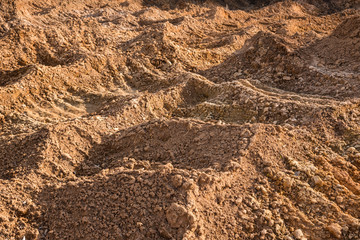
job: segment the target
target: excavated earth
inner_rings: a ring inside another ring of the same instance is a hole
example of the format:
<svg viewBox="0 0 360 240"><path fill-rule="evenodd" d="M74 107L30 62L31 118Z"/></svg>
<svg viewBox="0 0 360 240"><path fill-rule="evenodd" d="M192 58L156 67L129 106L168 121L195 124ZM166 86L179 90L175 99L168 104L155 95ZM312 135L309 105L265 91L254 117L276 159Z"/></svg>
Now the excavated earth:
<svg viewBox="0 0 360 240"><path fill-rule="evenodd" d="M360 239L360 2L356 0L249 1L243 0L212 0L202 1L180 0L2 0L0 7L0 239L8 240L119 239L139 240L144 239L282 239L287 240Z"/></svg>

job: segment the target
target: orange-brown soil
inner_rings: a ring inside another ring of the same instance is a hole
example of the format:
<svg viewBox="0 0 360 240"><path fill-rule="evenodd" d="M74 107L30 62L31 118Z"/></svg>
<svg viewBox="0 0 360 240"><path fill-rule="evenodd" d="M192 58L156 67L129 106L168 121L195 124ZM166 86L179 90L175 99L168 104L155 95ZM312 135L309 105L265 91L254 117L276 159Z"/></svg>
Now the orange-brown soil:
<svg viewBox="0 0 360 240"><path fill-rule="evenodd" d="M72 0L5 0L0 2L0 239L16 240L55 239L188 239L294 239L360 239L360 2L356 0L311 1L171 0Z"/></svg>

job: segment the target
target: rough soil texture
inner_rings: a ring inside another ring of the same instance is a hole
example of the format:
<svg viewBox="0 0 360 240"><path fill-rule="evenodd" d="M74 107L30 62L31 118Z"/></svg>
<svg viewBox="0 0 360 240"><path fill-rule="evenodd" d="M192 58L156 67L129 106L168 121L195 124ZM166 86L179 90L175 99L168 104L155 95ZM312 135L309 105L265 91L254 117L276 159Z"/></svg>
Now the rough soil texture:
<svg viewBox="0 0 360 240"><path fill-rule="evenodd" d="M116 0L3 0L0 4L0 239L16 240L55 239L188 239L303 239L360 239L360 2L356 0L339 1L258 1Z"/></svg>

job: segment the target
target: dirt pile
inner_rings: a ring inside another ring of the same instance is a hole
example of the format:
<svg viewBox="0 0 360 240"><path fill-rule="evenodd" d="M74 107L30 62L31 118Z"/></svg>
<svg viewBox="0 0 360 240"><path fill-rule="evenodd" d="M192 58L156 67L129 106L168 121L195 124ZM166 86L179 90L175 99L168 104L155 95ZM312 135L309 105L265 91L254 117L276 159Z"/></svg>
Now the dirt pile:
<svg viewBox="0 0 360 240"><path fill-rule="evenodd" d="M57 1L37 1L12 0L0 2L0 239L202 239L360 239L360 31L359 4L355 1L140 1Z"/></svg>

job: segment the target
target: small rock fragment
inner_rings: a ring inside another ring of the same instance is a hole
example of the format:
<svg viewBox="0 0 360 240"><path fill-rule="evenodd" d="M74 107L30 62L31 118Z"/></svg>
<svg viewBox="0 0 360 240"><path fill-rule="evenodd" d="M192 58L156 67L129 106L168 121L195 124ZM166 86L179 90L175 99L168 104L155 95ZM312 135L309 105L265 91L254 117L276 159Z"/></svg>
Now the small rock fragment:
<svg viewBox="0 0 360 240"><path fill-rule="evenodd" d="M351 153L355 153L356 151L357 150L353 147L349 147L347 150L347 152Z"/></svg>
<svg viewBox="0 0 360 240"><path fill-rule="evenodd" d="M336 197L336 201L339 205L340 204L343 202L343 197L339 196Z"/></svg>
<svg viewBox="0 0 360 240"><path fill-rule="evenodd" d="M241 205L243 200L242 197L238 197L235 201L236 205L239 206Z"/></svg>
<svg viewBox="0 0 360 240"><path fill-rule="evenodd" d="M335 223L331 224L327 227L327 229L331 234L333 236L339 239L341 238L341 234L342 228L339 224Z"/></svg>
<svg viewBox="0 0 360 240"><path fill-rule="evenodd" d="M289 190L291 189L293 183L293 179L289 177L285 177L283 180L283 185L284 189L288 191Z"/></svg>
<svg viewBox="0 0 360 240"><path fill-rule="evenodd" d="M318 176L314 176L313 179L315 186L321 187L321 185L322 187L324 183L323 183L322 179Z"/></svg>
<svg viewBox="0 0 360 240"><path fill-rule="evenodd" d="M195 215L189 211L183 206L180 205L176 203L172 203L168 209L166 213L166 217L170 227L174 228L187 227L187 226L194 227L196 219Z"/></svg>
<svg viewBox="0 0 360 240"><path fill-rule="evenodd" d="M240 169L241 167L241 166L238 162L232 161L231 161L225 166L224 170L227 171L236 171Z"/></svg>
<svg viewBox="0 0 360 240"><path fill-rule="evenodd" d="M289 76L285 76L284 75L283 80L287 81L291 80L291 77Z"/></svg>
<svg viewBox="0 0 360 240"><path fill-rule="evenodd" d="M173 239L172 235L169 233L165 227L161 227L158 229L160 236L161 236L166 239Z"/></svg>
<svg viewBox="0 0 360 240"><path fill-rule="evenodd" d="M210 183L211 179L211 176L205 173L201 173L199 177L198 182L200 185L204 185Z"/></svg>
<svg viewBox="0 0 360 240"><path fill-rule="evenodd" d="M177 174L173 176L172 175L171 181L173 186L177 188L181 186L183 182L183 177L181 175Z"/></svg>
<svg viewBox="0 0 360 240"><path fill-rule="evenodd" d="M294 231L293 234L296 239L301 239L305 236L304 235L301 229L298 229Z"/></svg>

